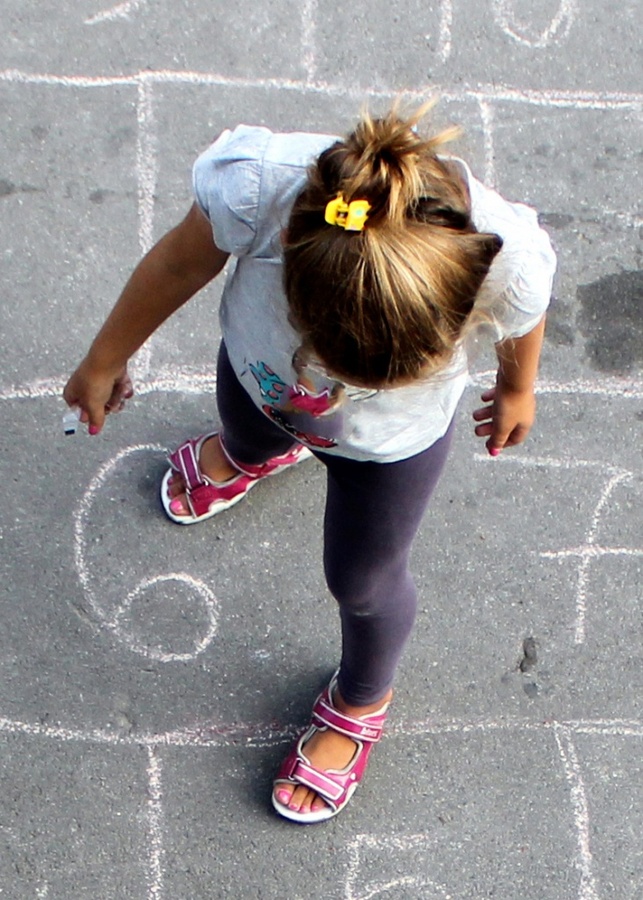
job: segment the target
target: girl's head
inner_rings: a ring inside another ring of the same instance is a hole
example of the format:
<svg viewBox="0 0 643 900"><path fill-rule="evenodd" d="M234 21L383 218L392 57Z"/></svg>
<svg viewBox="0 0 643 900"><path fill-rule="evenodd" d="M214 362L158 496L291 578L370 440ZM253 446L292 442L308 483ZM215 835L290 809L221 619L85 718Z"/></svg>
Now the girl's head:
<svg viewBox="0 0 643 900"><path fill-rule="evenodd" d="M408 381L447 365L483 280L502 242L496 235L477 233L471 221L468 190L453 166L437 157L437 149L457 134L454 128L426 140L415 132L415 127L431 104L426 104L413 117L401 119L395 108L380 120L365 115L350 136L326 149L310 169L305 187L295 202L288 225L284 251L286 292L293 321L302 335L304 347L313 353L337 376L353 383L382 386ZM351 231L325 221L326 207L340 194L346 203L364 199L370 206L362 231Z"/></svg>

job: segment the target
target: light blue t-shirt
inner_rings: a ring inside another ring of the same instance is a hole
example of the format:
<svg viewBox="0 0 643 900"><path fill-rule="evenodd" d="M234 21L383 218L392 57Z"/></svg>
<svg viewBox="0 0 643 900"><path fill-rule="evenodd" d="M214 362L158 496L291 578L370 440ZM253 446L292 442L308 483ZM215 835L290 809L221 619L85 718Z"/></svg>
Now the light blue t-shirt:
<svg viewBox="0 0 643 900"><path fill-rule="evenodd" d="M447 370L405 386L370 391L341 382L319 364L302 359L298 351L302 339L288 321L288 308L283 286L281 231L287 226L293 202L304 186L307 168L337 137L306 133L276 134L265 128L240 125L233 131L225 131L196 161L193 174L195 200L211 222L216 246L237 258L230 269L222 296L220 319L229 358L237 376L259 409L299 440L311 447L352 459L391 462L406 458L427 449L446 432L468 379L467 352L464 343L459 346ZM525 335L540 321L549 303L556 260L547 234L539 227L535 211L525 205L510 203L475 179L465 163L457 159L470 190L473 222L478 230L499 234L504 242L476 298L476 305L488 311L493 341Z"/></svg>

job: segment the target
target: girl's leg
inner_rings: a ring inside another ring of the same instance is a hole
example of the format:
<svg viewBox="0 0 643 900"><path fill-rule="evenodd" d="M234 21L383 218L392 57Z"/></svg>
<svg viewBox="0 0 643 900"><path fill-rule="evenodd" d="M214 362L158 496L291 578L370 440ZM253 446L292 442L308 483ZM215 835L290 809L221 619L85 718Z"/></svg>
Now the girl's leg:
<svg viewBox="0 0 643 900"><path fill-rule="evenodd" d="M400 462L385 464L324 457L328 470L328 491L325 522L325 569L329 588L339 603L343 638L342 659L338 683L341 696L352 705L368 705L382 698L391 687L395 670L415 618L417 598L414 582L407 566L411 547L431 495L444 466L452 438L453 425L446 435L426 451Z"/></svg>
<svg viewBox="0 0 643 900"><path fill-rule="evenodd" d="M390 696L395 670L414 621L416 609L416 591L408 566L410 549L430 497L442 471L452 437L452 426L445 436L425 452L399 463L385 464L357 462L317 453L328 469L328 489L325 522L325 567L329 588L339 603L343 643L338 689L334 701L339 710L354 717L375 712ZM318 769L341 769L349 763L355 752L355 745L350 738L329 730L316 732L304 748L306 756ZM322 808L325 802L307 787L277 783L275 791L279 803L302 813Z"/></svg>
<svg viewBox="0 0 643 900"><path fill-rule="evenodd" d="M239 381L230 363L225 345L222 341L220 346L217 367L217 403L226 450L233 459L249 465L257 465L288 452L296 442L258 409Z"/></svg>
<svg viewBox="0 0 643 900"><path fill-rule="evenodd" d="M202 472L216 482L223 483L239 475L239 469L231 465L231 459L242 467L260 465L291 450L296 443L291 437L272 422L257 408L239 381L230 363L223 341L220 346L217 367L217 403L222 426L221 432L203 443L200 452L199 465ZM169 480L170 511L178 516L189 515L184 482L178 473ZM226 452L222 448L220 437L222 433Z"/></svg>

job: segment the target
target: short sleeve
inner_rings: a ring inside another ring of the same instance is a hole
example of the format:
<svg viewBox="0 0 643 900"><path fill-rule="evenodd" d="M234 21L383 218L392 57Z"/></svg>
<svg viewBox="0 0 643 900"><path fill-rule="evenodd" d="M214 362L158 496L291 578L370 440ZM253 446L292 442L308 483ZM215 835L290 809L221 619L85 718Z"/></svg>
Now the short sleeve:
<svg viewBox="0 0 643 900"><path fill-rule="evenodd" d="M472 219L478 231L496 233L503 239L503 247L493 262L476 300L476 306L489 314L495 341L523 336L532 330L542 319L550 302L556 265L556 257L548 235L539 225L535 210L525 204L508 202L496 192L477 181L463 163L468 178L472 207Z"/></svg>
<svg viewBox="0 0 643 900"><path fill-rule="evenodd" d="M512 266L507 285L501 294L497 313L502 334L501 339L510 337L517 338L529 333L542 319L550 303L556 266L556 258L548 236L543 230L538 227L525 234L519 247L513 250L507 249L514 254L515 266Z"/></svg>
<svg viewBox="0 0 643 900"><path fill-rule="evenodd" d="M193 168L193 186L196 202L211 222L216 245L222 250L237 256L246 255L250 250L257 232L257 219L260 196L262 159L271 136L269 129L260 127L238 126L234 131L226 130L219 137L196 161Z"/></svg>

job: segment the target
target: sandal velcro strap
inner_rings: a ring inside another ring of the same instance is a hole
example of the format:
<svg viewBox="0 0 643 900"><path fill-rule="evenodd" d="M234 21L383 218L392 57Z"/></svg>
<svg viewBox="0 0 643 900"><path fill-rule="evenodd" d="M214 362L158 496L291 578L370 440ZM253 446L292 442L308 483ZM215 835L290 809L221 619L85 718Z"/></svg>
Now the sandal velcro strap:
<svg viewBox="0 0 643 900"><path fill-rule="evenodd" d="M338 783L330 776L306 763L303 759L299 758L294 760L288 776L299 784L303 785L314 791L325 799L336 803L341 799L346 789L344 785Z"/></svg>
<svg viewBox="0 0 643 900"><path fill-rule="evenodd" d="M302 823L321 822L339 813L346 805L363 777L373 745L380 739L390 702L385 702L379 710L362 718L348 716L336 709L333 704L333 695L337 685L337 673L315 702L310 726L299 738L282 764L275 780L275 789L281 784L300 784L313 791L328 804L324 809L311 809L305 812L292 809L280 799L279 792L273 794L273 806L283 817ZM344 769L324 771L314 766L304 753L308 741L321 729L330 729L350 737L356 744L354 755Z"/></svg>
<svg viewBox="0 0 643 900"><path fill-rule="evenodd" d="M207 512L212 504L212 488L208 483L204 482L201 484L187 489L186 494L187 502L192 515L197 517Z"/></svg>
<svg viewBox="0 0 643 900"><path fill-rule="evenodd" d="M170 461L180 474L184 481L187 488L192 491L206 483L201 472L198 459L202 441L199 439L198 441L188 440L175 451L170 457Z"/></svg>
<svg viewBox="0 0 643 900"><path fill-rule="evenodd" d="M354 739L370 743L375 743L379 741L382 735L383 727L383 722L373 722L374 716L363 719L356 718L345 715L330 705L324 693L317 701L313 708L313 724L325 726Z"/></svg>

